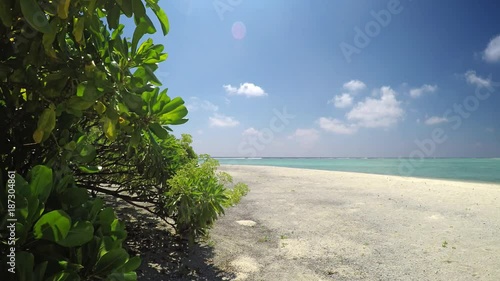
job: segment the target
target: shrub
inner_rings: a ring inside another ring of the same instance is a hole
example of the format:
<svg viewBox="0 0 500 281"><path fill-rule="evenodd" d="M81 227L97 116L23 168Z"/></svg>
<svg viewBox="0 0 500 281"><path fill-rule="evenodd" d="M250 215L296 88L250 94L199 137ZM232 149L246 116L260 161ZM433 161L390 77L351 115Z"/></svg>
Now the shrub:
<svg viewBox="0 0 500 281"><path fill-rule="evenodd" d="M121 245L127 235L123 224L117 219L113 210L109 207L105 208L102 199L90 199L87 190L75 185L71 176L67 176L59 179L55 178L52 169L45 166L35 166L30 172L27 181L18 174L9 177L6 188L10 185L15 184L15 199L16 235L15 246L17 250L16 256L17 276L19 280L136 280L135 270L140 264L140 259L136 257L131 258ZM2 200L0 205L2 228L6 226L9 213L3 202L7 202L6 189L2 187ZM2 253L14 245L2 244ZM6 237L1 237L3 241L7 241ZM1 263L6 264L7 260Z"/></svg>
<svg viewBox="0 0 500 281"><path fill-rule="evenodd" d="M194 238L206 235L206 231L210 228L219 215L224 214L224 207L232 205L238 202L242 196L248 192L248 187L244 184L238 183L233 190L225 187L232 183L232 177L226 173L217 171L218 161L206 155L202 155L199 160L194 160L183 166L177 172L168 182L170 186L170 190L165 193L164 205L168 216L175 219L175 227L178 233L183 235L193 242Z"/></svg>
<svg viewBox="0 0 500 281"><path fill-rule="evenodd" d="M175 219L176 227L194 236L205 231L223 211L222 207L233 194L228 193L216 173L214 161L207 159L206 164L198 165L197 156L190 145L191 137L185 134L179 140L171 134L171 126L186 123L187 109L182 98L169 96L156 75L158 64L168 59L163 47L144 35L157 33L149 15L155 15L165 36L169 30L168 19L156 0L57 0L53 1L13 0L0 0L0 117L3 136L0 140L0 184L11 175L8 171L16 171L16 215L19 219L16 225L18 253L19 280L37 280L49 276L49 280L76 280L80 279L134 280L139 258L130 258L121 246L126 234L112 209L105 207L101 199L95 198L100 193L112 195L163 218ZM124 17L135 19L131 39L122 36L126 27L119 22ZM0 225L5 226L7 217L6 194L1 188ZM8 245L1 243L2 251Z"/></svg>

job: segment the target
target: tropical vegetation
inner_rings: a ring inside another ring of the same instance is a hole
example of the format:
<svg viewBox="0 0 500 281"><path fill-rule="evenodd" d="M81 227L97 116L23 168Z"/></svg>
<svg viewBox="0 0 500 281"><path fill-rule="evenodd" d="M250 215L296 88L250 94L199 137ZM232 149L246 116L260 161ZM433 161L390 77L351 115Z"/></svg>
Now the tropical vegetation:
<svg viewBox="0 0 500 281"><path fill-rule="evenodd" d="M178 234L192 241L204 234L226 207L235 204L248 190L244 184L233 185L230 175L217 171L218 162L207 156L198 156L191 146L192 139L189 135L173 136L172 127L187 122L187 111L182 98L170 96L155 73L159 64L167 59L164 47L145 35L157 33L153 20L157 21L163 35L169 32L168 18L156 0L1 0L0 5L0 113L2 133L0 140L0 226L5 230L15 218L15 244L9 244L8 234L2 233L0 248L2 253L8 253L15 246L15 271L18 280L136 280L140 257L130 257L123 245L127 235L124 224L103 198L104 194L143 209L171 224ZM126 18L133 18L135 25L130 39L124 36L125 25L121 23ZM2 264L7 264L7 254L1 254Z"/></svg>

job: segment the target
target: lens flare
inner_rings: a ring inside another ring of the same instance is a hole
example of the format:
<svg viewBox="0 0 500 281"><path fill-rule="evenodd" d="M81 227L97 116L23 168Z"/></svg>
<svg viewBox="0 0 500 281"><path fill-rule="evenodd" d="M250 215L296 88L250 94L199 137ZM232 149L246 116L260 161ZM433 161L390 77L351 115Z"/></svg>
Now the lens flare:
<svg viewBox="0 0 500 281"><path fill-rule="evenodd" d="M244 39L246 35L246 27L244 23L237 21L239 22L235 22L232 26L232 34L234 39L240 40Z"/></svg>

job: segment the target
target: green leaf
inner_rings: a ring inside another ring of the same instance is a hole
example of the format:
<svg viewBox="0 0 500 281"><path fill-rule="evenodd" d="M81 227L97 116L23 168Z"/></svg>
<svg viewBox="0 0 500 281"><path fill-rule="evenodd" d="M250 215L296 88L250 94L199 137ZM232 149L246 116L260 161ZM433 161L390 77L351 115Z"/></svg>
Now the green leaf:
<svg viewBox="0 0 500 281"><path fill-rule="evenodd" d="M114 236L116 236L117 239L125 239L127 234L127 233L125 230L124 223L117 219L114 219L110 226L110 234Z"/></svg>
<svg viewBox="0 0 500 281"><path fill-rule="evenodd" d="M16 266L18 274L18 280L23 281L30 281L33 279L32 274L33 274L34 258L33 254L23 251L16 253Z"/></svg>
<svg viewBox="0 0 500 281"><path fill-rule="evenodd" d="M114 249L118 249L122 247L122 241L115 239L110 236L103 236L98 250L98 258L100 258L110 251Z"/></svg>
<svg viewBox="0 0 500 281"><path fill-rule="evenodd" d="M41 9L37 1L33 0L20 0L20 7L25 19L31 27L40 32L45 33L49 33L53 31L48 21L45 13Z"/></svg>
<svg viewBox="0 0 500 281"><path fill-rule="evenodd" d="M135 23L138 24L140 23L140 18L146 16L146 11L144 6L142 2L142 0L131 0L132 2Z"/></svg>
<svg viewBox="0 0 500 281"><path fill-rule="evenodd" d="M166 14L162 8L158 5L156 0L146 0L147 4L150 6L160 22L162 29L164 35L167 35L169 31L169 23L168 18Z"/></svg>
<svg viewBox="0 0 500 281"><path fill-rule="evenodd" d="M137 146L141 141L142 138L141 137L140 133L136 132L134 132L131 137L130 140L130 145L133 147L137 147Z"/></svg>
<svg viewBox="0 0 500 281"><path fill-rule="evenodd" d="M179 97L177 97L173 99L164 106L163 107L160 112L157 113L159 114L164 114L174 110L178 108L184 104L185 103L183 99Z"/></svg>
<svg viewBox="0 0 500 281"><path fill-rule="evenodd" d="M103 120L103 128L105 135L110 141L114 141L115 140L117 136L115 122L108 117L104 117Z"/></svg>
<svg viewBox="0 0 500 281"><path fill-rule="evenodd" d="M162 85L161 81L159 81L159 80L154 73L158 67L156 64L143 64L142 66L145 70L147 74L147 76L151 83L156 85L158 86Z"/></svg>
<svg viewBox="0 0 500 281"><path fill-rule="evenodd" d="M71 151L75 150L76 148L76 142L74 141L70 141L72 142L69 142L64 145L64 149Z"/></svg>
<svg viewBox="0 0 500 281"><path fill-rule="evenodd" d="M79 170L85 173L93 174L94 173L98 173L100 170L98 166L79 166Z"/></svg>
<svg viewBox="0 0 500 281"><path fill-rule="evenodd" d="M140 17L140 21L136 28L133 34L131 49L132 53L132 56L135 56L137 50L137 46L140 40L146 33L151 34L155 34L156 30L153 25L149 18L148 19L147 15L141 18Z"/></svg>
<svg viewBox="0 0 500 281"><path fill-rule="evenodd" d="M189 121L189 119L183 119L185 118L181 119L180 119L176 121L171 121L170 124L173 125L181 125Z"/></svg>
<svg viewBox="0 0 500 281"><path fill-rule="evenodd" d="M153 103L155 102L152 102L152 99L155 95L158 90L156 87L154 91L146 91L141 94L142 99L148 104Z"/></svg>
<svg viewBox="0 0 500 281"><path fill-rule="evenodd" d="M104 204L104 201L100 198L95 198L91 203L92 207L91 208L88 215L89 220L93 221L97 218L98 214L102 208Z"/></svg>
<svg viewBox="0 0 500 281"><path fill-rule="evenodd" d="M86 163L88 163L94 160L97 154L94 146L89 144L85 144L80 151L79 155L81 158L81 162Z"/></svg>
<svg viewBox="0 0 500 281"><path fill-rule="evenodd" d="M35 142L36 143L40 143L44 140L43 139L44 134L42 130L37 129L33 134L33 139Z"/></svg>
<svg viewBox="0 0 500 281"><path fill-rule="evenodd" d="M126 251L122 248L118 248L110 251L103 255L97 262L94 268L96 274L103 274L111 272L114 269L125 264L128 258L128 255Z"/></svg>
<svg viewBox="0 0 500 281"><path fill-rule="evenodd" d="M122 92L123 101L128 108L133 111L137 113L142 109L143 101L141 96L134 94L126 92L124 92L123 94Z"/></svg>
<svg viewBox="0 0 500 281"><path fill-rule="evenodd" d="M132 12L133 13L131 0L116 0L116 4L117 2L120 6L123 12L126 16L130 18L132 16Z"/></svg>
<svg viewBox="0 0 500 281"><path fill-rule="evenodd" d="M153 47L153 40L150 38L149 38L143 42L139 47L137 51L137 54L141 54L151 47L152 45Z"/></svg>
<svg viewBox="0 0 500 281"><path fill-rule="evenodd" d="M168 131L163 128L160 124L156 123L153 123L149 125L149 129L159 138L162 139L166 139L170 136L169 135Z"/></svg>
<svg viewBox="0 0 500 281"><path fill-rule="evenodd" d="M56 242L64 239L67 235L71 226L71 219L65 211L59 210L55 210L45 214L38 220L34 226L33 231L34 237L37 239L44 239Z"/></svg>
<svg viewBox="0 0 500 281"><path fill-rule="evenodd" d="M111 38L111 40L116 40L117 38L119 42L120 39L120 36L123 32L123 30L125 26L123 24L119 24L115 30L113 32Z"/></svg>
<svg viewBox="0 0 500 281"><path fill-rule="evenodd" d="M72 175L70 174L63 176L56 184L54 190L55 192L60 193L67 188L72 186L74 183L74 179Z"/></svg>
<svg viewBox="0 0 500 281"><path fill-rule="evenodd" d="M45 202L48 198L52 189L52 185L53 179L52 169L48 168L47 166L37 165L31 171L31 180L29 186L32 194L38 198L41 202Z"/></svg>
<svg viewBox="0 0 500 281"><path fill-rule="evenodd" d="M59 23L59 19L55 19L50 22L51 32L44 33L42 40L42 44L47 55L53 58L57 58L57 57L53 44L56 38L58 32L57 28Z"/></svg>
<svg viewBox="0 0 500 281"><path fill-rule="evenodd" d="M120 11L120 7L117 5L113 5L113 6L109 11L106 17L107 19L108 24L111 29L115 29L115 30L119 27ZM130 0L126 0L127 2Z"/></svg>
<svg viewBox="0 0 500 281"><path fill-rule="evenodd" d="M99 213L99 221L102 226L106 226L110 227L111 223L116 219L116 217L112 208L110 207L108 207L104 209Z"/></svg>
<svg viewBox="0 0 500 281"><path fill-rule="evenodd" d="M81 246L93 239L94 230L93 226L90 222L86 221L78 221L69 231L68 235L63 239L57 242L60 245L66 247L76 247Z"/></svg>
<svg viewBox="0 0 500 281"><path fill-rule="evenodd" d="M99 115L102 115L106 110L106 105L104 105L101 101L97 101L97 102L94 106L94 108Z"/></svg>
<svg viewBox="0 0 500 281"><path fill-rule="evenodd" d="M50 134L55 127L56 122L56 118L55 107L52 103L48 108L44 109L38 120L37 129L33 137L35 141L35 142L40 143L39 140L45 140Z"/></svg>
<svg viewBox="0 0 500 281"><path fill-rule="evenodd" d="M173 124L177 122L181 119L186 116L188 112L185 106L181 106L172 111L162 115L159 119L167 124Z"/></svg>
<svg viewBox="0 0 500 281"><path fill-rule="evenodd" d="M136 281L137 279L137 274L134 272L118 273L116 272L109 275L107 281Z"/></svg>
<svg viewBox="0 0 500 281"><path fill-rule="evenodd" d="M60 267L69 272L77 272L84 268L81 264L69 262L66 260L61 260L58 262Z"/></svg>
<svg viewBox="0 0 500 281"><path fill-rule="evenodd" d="M67 107L74 110L85 110L92 106L93 105L95 101L90 101L83 98L84 97L72 96L67 102Z"/></svg>
<svg viewBox="0 0 500 281"><path fill-rule="evenodd" d="M57 1L58 5L57 8L57 12L58 16L62 19L68 19L69 7L71 0L59 0Z"/></svg>
<svg viewBox="0 0 500 281"><path fill-rule="evenodd" d="M74 21L73 29L72 33L74 37L76 42L81 45L84 45L85 42L84 33L85 22L83 17L79 17L81 18L75 18Z"/></svg>
<svg viewBox="0 0 500 281"><path fill-rule="evenodd" d="M141 261L140 257L136 256L129 259L126 264L122 265L124 266L120 268L121 273L122 272L131 272L136 270L141 265Z"/></svg>

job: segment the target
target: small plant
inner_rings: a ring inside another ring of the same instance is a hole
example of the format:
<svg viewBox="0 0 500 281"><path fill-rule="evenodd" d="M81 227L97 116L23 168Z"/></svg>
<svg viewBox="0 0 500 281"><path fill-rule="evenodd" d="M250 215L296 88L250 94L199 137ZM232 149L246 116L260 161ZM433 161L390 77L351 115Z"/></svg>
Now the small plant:
<svg viewBox="0 0 500 281"><path fill-rule="evenodd" d="M249 189L247 185L243 183L238 183L231 189L226 189L225 194L227 198L227 199L224 203L224 207L228 207L233 206L239 203L242 197L246 195L249 191ZM223 173L225 174L230 177L227 173ZM230 179L232 183L232 178L230 178Z"/></svg>
<svg viewBox="0 0 500 281"><path fill-rule="evenodd" d="M282 235L281 234L280 239L286 239L289 238L285 235Z"/></svg>
<svg viewBox="0 0 500 281"><path fill-rule="evenodd" d="M448 243L449 242L445 241L442 243L442 247L445 248L447 247Z"/></svg>
<svg viewBox="0 0 500 281"><path fill-rule="evenodd" d="M232 183L232 178L227 173L217 172L218 161L209 157L208 155L202 155L199 160L195 159L182 167L177 172L168 182L171 189L164 194L165 206L167 216L174 219L176 223L175 226L177 232L187 238L192 242L197 237L203 236L216 220L218 216L224 214L224 207L236 204L248 191L248 187L244 184L239 183L232 189L227 189L226 185Z"/></svg>
<svg viewBox="0 0 500 281"><path fill-rule="evenodd" d="M265 242L269 242L270 240L268 236L264 236L264 237L259 238L258 242L262 243Z"/></svg>

